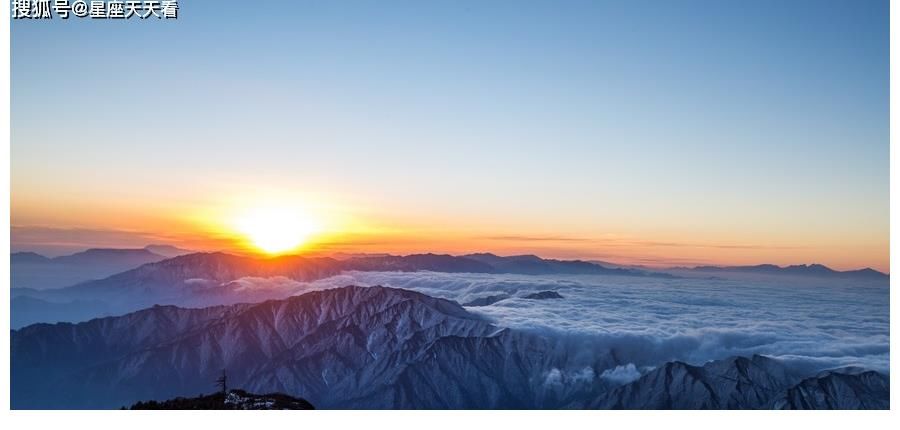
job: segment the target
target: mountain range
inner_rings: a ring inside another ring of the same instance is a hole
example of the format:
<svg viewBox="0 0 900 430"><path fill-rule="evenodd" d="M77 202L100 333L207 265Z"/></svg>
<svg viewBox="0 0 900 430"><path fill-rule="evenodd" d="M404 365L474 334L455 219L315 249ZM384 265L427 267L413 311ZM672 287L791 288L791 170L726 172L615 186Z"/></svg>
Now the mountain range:
<svg viewBox="0 0 900 430"><path fill-rule="evenodd" d="M870 268L865 268L856 270L838 271L821 264L808 264L781 266L770 264L761 264L746 266L712 266L680 267L664 269L665 272L680 275L696 274L717 275L728 273L739 273L759 275L809 277L835 279L876 280L889 280L889 275Z"/></svg>
<svg viewBox="0 0 900 430"><path fill-rule="evenodd" d="M608 409L889 409L889 391L888 376L877 372L854 369L833 369L808 377L777 360L760 355L749 357L732 357L707 363L701 366L694 366L681 362L669 362L643 375L635 381L613 390L609 395L596 399L590 406Z"/></svg>
<svg viewBox="0 0 900 430"><path fill-rule="evenodd" d="M286 298L299 292L302 283L337 275L345 271L379 271L505 274L532 275L582 275L660 277L711 275L739 272L752 274L830 277L838 279L887 279L887 275L868 269L850 272L838 272L819 265L781 267L770 265L742 267L704 267L664 273L625 268L610 268L591 262L545 259L532 255L524 255L503 257L486 253L457 256L436 254L392 255L341 255L342 259L290 255L267 258L260 258L219 253L183 253L188 251L161 245L152 245L142 249L94 249L64 257L48 258L32 253L12 253L11 321L13 329L39 322L76 322L102 316L119 315L159 304L199 307ZM505 298L498 296L466 304L473 306L489 305ZM52 288L67 280L81 281L61 288ZM170 259L150 251L180 254ZM98 279L81 280L89 275Z"/></svg>
<svg viewBox="0 0 900 430"><path fill-rule="evenodd" d="M524 257L492 257L490 263L463 256L420 254L404 256L359 256L341 260L325 257L304 257L292 255L268 258L258 258L220 253L193 253L152 262L100 279L81 282L68 287L47 289L19 288L14 276L12 291L12 326L16 328L36 322L79 321L101 316L122 314L158 304L168 304L197 307L284 298L297 293L297 282L307 282L339 274L344 271L430 271L452 273L536 273L537 268L548 274L599 274L633 276L654 276L650 273L632 270L612 269L589 263L569 261L545 260L530 256L528 267L520 267L517 262ZM243 278L274 280L271 288L248 287ZM146 250L107 250L109 254L132 255L133 251L153 255ZM30 259L32 254L14 254L14 260ZM13 263L13 273L21 269ZM479 254L483 260L487 254Z"/></svg>
<svg viewBox="0 0 900 430"><path fill-rule="evenodd" d="M90 249L75 254L51 258L32 252L19 252L10 254L11 286L21 288L48 289L66 287L81 282L103 278L150 263L161 261L170 257L152 252L149 247L137 249Z"/></svg>
<svg viewBox="0 0 900 430"><path fill-rule="evenodd" d="M259 303L188 309L171 306L156 306L123 316L96 319L81 323L36 324L11 332L11 396L13 408L118 408L143 400L162 400L206 391L224 368L232 385L254 392L278 392L306 399L319 408L429 409L458 408L640 408L735 409L784 408L887 408L888 380L884 374L858 369L838 369L809 375L778 360L762 356L728 358L696 366L680 362L664 363L632 379L605 378L609 370L621 367L616 351L537 332L502 328L453 302L402 289L348 286Z"/></svg>

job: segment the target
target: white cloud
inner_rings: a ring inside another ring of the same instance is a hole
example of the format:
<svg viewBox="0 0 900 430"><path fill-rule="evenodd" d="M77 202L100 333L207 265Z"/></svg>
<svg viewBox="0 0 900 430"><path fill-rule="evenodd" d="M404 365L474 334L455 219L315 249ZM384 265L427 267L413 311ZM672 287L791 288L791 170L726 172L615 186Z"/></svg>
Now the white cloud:
<svg viewBox="0 0 900 430"><path fill-rule="evenodd" d="M595 378L595 371L590 367L585 367L578 370L568 371L553 367L550 371L544 373L544 385L549 388L560 387L567 385L578 384L590 384Z"/></svg>
<svg viewBox="0 0 900 430"><path fill-rule="evenodd" d="M512 297L489 306L467 308L472 312L488 317L500 326L578 336L585 345L613 349L619 361L640 367L676 359L696 364L733 355L764 354L819 368L854 364L887 372L889 360L889 287L846 284L778 284L764 281L696 279L672 279L604 276L542 276L440 273L428 272L349 272L310 283L291 283L292 294L353 284L365 286L380 285L408 289L464 303L480 297L505 294ZM521 298L527 294L547 290L558 291L565 299L533 300Z"/></svg>
<svg viewBox="0 0 900 430"><path fill-rule="evenodd" d="M641 375L641 373L633 363L628 363L625 365L619 365L612 369L608 369L601 373L600 378L611 382L618 385L623 385L638 379Z"/></svg>

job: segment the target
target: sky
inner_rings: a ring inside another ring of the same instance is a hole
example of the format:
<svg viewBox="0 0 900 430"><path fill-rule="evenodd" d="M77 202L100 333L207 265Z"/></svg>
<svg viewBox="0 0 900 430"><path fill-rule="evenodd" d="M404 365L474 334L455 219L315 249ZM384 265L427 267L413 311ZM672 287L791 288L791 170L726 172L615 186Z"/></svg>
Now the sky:
<svg viewBox="0 0 900 430"><path fill-rule="evenodd" d="M196 249L248 249L232 219L256 207L286 206L317 226L303 246L303 251L536 253L543 256L650 265L823 263L836 268L889 268L889 22L887 1L772 1L738 2L686 0L682 1L491 1L354 1L180 2L179 20L121 21L89 20L11 22L11 248L59 254L94 246L129 247L160 242Z"/></svg>

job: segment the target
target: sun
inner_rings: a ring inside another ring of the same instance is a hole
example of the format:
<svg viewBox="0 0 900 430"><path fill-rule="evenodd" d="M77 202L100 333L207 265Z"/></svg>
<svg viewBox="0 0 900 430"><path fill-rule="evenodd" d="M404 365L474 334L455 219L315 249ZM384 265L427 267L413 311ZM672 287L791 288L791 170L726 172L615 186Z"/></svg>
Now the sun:
<svg viewBox="0 0 900 430"><path fill-rule="evenodd" d="M317 224L309 214L296 208L278 207L260 207L247 210L237 217L235 224L236 229L243 235L257 248L266 253L274 255L296 250L305 244L313 234L319 230Z"/></svg>

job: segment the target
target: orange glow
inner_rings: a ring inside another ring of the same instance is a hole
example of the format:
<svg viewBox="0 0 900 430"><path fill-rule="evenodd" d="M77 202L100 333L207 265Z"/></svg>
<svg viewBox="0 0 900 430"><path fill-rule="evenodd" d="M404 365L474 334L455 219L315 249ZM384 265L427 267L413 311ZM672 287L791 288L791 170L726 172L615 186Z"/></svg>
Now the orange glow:
<svg viewBox="0 0 900 430"><path fill-rule="evenodd" d="M549 223L544 218L522 214L508 219L497 215L451 213L423 207L380 205L367 199L294 192L259 191L234 187L229 194L216 198L171 200L152 204L131 200L105 201L31 198L14 193L12 202L13 245L28 249L82 249L92 247L139 247L152 243L166 243L198 251L275 254L296 253L327 255L334 252L411 254L428 252L458 254L489 252L501 255L534 254L548 258L594 260L620 264L649 266L746 265L769 263L781 265L819 263L841 270L869 267L889 272L888 241L878 228L850 230L831 229L830 235L818 235L818 229L789 231L780 225L748 224L738 229L708 226L671 226L649 221L635 225L613 219L598 225L588 219ZM342 200L361 203L357 205L335 203ZM548 214L563 219L563 214Z"/></svg>
<svg viewBox="0 0 900 430"><path fill-rule="evenodd" d="M311 236L319 230L317 223L306 213L301 210L283 207L260 207L249 209L243 212L234 222L235 229L249 240L257 248L266 253L274 255L296 250L308 241Z"/></svg>

